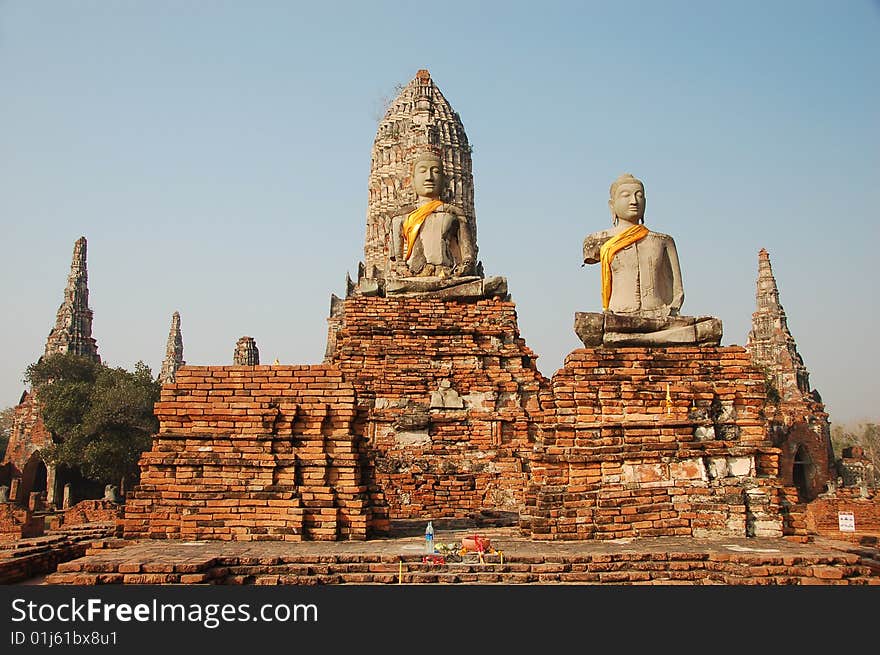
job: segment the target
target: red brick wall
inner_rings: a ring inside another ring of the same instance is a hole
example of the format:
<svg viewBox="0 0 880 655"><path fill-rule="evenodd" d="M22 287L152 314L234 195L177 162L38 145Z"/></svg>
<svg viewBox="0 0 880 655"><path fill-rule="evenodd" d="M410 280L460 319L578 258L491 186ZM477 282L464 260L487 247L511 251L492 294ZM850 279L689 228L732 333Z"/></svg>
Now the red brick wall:
<svg viewBox="0 0 880 655"><path fill-rule="evenodd" d="M740 347L672 347L656 348L579 349L571 353L542 400L548 411L541 441L534 451L522 525L537 539L616 538L642 536L730 534L781 534L778 484L775 480L779 453L768 441L763 417L764 391L762 374L751 367L748 353Z"/></svg>
<svg viewBox="0 0 880 655"><path fill-rule="evenodd" d="M850 512L854 513L856 535L870 534L876 536L880 536L880 497L875 492L867 497L862 497L859 489L837 489L833 497L821 497L806 505L806 520L808 529L812 532L824 535L841 537L845 538L853 533L842 533L839 529L839 512Z"/></svg>
<svg viewBox="0 0 880 655"><path fill-rule="evenodd" d="M123 506L109 501L101 500L84 500L64 511L62 524L66 526L97 522L113 522L122 517L123 513Z"/></svg>
<svg viewBox="0 0 880 655"><path fill-rule="evenodd" d="M25 392L22 397L20 404L15 406L13 428L3 461L13 464L13 476L20 476L28 460L34 452L52 443L51 435L45 427L42 420L37 402L33 394Z"/></svg>
<svg viewBox="0 0 880 655"><path fill-rule="evenodd" d="M793 475L795 458L801 447L807 452L810 463L804 484L798 486L799 500L805 502L812 500L824 491L827 483L835 476L830 437L830 425L823 404L807 396L801 398L767 405L766 410L772 440L780 449L780 477L786 486L796 486Z"/></svg>
<svg viewBox="0 0 880 655"><path fill-rule="evenodd" d="M350 297L343 302L341 316L330 320L340 326L329 356L358 392L358 431L366 437L369 458L366 471L374 504L387 507L389 519L471 517L482 510L518 511L528 473L523 466L543 415L538 396L547 383L535 367L535 355L520 337L514 303L491 298L474 302L425 298ZM443 379L464 399L464 409L432 409L430 399Z"/></svg>
<svg viewBox="0 0 880 655"><path fill-rule="evenodd" d="M245 366L183 367L177 372L176 383L164 385L155 411L161 426L150 451L141 456L141 484L126 498L123 528L125 537L243 540L275 539L280 540L365 538L371 518L360 478L359 438L351 431L355 412L353 387L344 381L339 370L329 366Z"/></svg>
<svg viewBox="0 0 880 655"><path fill-rule="evenodd" d="M0 542L10 542L23 538L39 536L44 533L44 520L42 516L36 517L28 510L16 507L10 503L0 503Z"/></svg>

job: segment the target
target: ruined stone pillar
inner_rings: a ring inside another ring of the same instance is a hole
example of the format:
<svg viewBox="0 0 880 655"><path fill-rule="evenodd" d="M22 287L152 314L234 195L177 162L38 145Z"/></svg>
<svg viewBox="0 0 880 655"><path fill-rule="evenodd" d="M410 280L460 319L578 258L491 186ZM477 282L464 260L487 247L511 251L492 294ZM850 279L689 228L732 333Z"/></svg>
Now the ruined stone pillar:
<svg viewBox="0 0 880 655"><path fill-rule="evenodd" d="M13 502L19 502L19 494L21 482L21 478L13 478L10 484L9 499Z"/></svg>
<svg viewBox="0 0 880 655"><path fill-rule="evenodd" d="M72 505L72 484L68 483L64 485L63 494L62 509L69 509Z"/></svg>
<svg viewBox="0 0 880 655"><path fill-rule="evenodd" d="M175 311L172 316L172 322L166 346L166 354L164 359L159 377L159 381L163 384L174 383L177 370L182 367L185 363L183 359L183 343L180 325L180 317L179 312Z"/></svg>
<svg viewBox="0 0 880 655"><path fill-rule="evenodd" d="M52 510L56 509L56 505L55 501L57 494L56 465L47 465L47 475L46 508Z"/></svg>

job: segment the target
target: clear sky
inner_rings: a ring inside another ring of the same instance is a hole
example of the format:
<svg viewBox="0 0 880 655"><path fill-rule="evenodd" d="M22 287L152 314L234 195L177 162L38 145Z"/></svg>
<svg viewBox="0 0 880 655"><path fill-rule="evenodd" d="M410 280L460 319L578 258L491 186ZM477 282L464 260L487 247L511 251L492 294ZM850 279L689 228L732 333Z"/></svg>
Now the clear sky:
<svg viewBox="0 0 880 655"><path fill-rule="evenodd" d="M598 267L580 267L583 236L609 225L608 186L621 172L631 172L646 182L647 227L673 235L677 243L685 281L684 315L716 315L724 321L724 344L745 344L754 308L758 250L768 248L793 336L834 423L878 417L877 198L880 156L880 4L871 1L607 2L262 2L0 0L0 293L0 408L18 402L24 368L40 356L62 297L74 242L81 235L88 239L90 297L99 352L107 364L131 368L140 358L158 374L173 311L181 312L186 361L191 364L229 364L239 336L255 337L264 363L318 363L324 355L330 294L342 295L363 256L370 150L384 102L425 67L461 117L473 148L478 243L486 274L507 276L521 331L548 377L580 343L572 330L574 311L600 311Z"/></svg>

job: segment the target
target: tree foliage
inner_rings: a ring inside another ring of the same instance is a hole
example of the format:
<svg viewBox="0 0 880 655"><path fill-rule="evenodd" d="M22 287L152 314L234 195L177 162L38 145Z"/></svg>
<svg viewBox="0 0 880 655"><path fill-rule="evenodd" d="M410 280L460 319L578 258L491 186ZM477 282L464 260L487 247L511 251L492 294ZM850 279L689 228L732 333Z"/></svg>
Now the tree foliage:
<svg viewBox="0 0 880 655"><path fill-rule="evenodd" d="M3 459L12 433L14 418L14 407L8 407L0 411L0 462Z"/></svg>
<svg viewBox="0 0 880 655"><path fill-rule="evenodd" d="M152 435L158 430L158 422L153 412L153 405L158 400L160 387L145 364L138 362L133 373L121 368L111 368L80 356L69 354L59 354L42 358L27 368L26 377L37 395L46 427L52 432L55 443L41 453L50 462L76 468L86 477L106 484L133 481L138 475L137 463L141 453L150 447Z"/></svg>

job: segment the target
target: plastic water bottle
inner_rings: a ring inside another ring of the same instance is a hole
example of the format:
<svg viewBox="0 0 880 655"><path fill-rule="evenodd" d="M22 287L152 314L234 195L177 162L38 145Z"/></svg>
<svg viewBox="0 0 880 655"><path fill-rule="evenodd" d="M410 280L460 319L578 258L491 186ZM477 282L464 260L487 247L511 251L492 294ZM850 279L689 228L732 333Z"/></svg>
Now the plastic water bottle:
<svg viewBox="0 0 880 655"><path fill-rule="evenodd" d="M434 554L434 531L433 526L430 520L426 527L425 536L425 550L426 554Z"/></svg>

